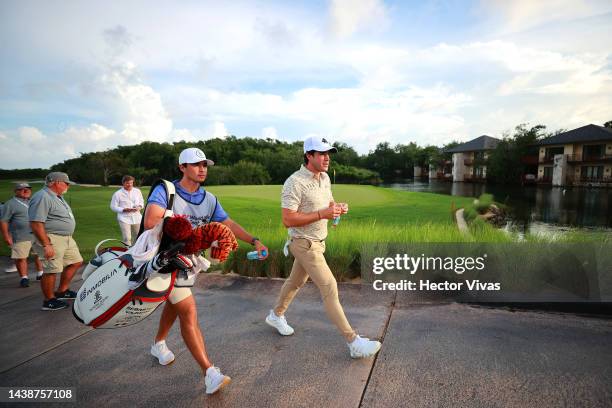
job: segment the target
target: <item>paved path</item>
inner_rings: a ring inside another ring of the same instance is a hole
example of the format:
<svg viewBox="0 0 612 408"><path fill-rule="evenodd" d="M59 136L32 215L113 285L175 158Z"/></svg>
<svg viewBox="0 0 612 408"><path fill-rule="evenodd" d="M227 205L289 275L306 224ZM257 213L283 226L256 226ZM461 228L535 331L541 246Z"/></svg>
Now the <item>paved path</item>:
<svg viewBox="0 0 612 408"><path fill-rule="evenodd" d="M262 321L279 291L282 281L211 275L201 276L195 291L199 317L213 362L234 378L232 384L214 396L205 396L202 375L183 343L177 325L167 341L177 360L168 367L159 366L148 353L160 312L137 325L117 330L92 330L78 323L69 310L42 313L40 287L35 281L29 289L19 289L17 275L0 273L0 386L76 386L79 407L144 406L203 407L419 407L462 406L503 407L610 406L612 399L612 321L564 314L507 311L409 297L391 292L376 292L364 285L340 284L340 293L348 318L361 334L384 341L382 351L376 359L351 360L345 344L325 316L316 287L308 283L293 303L287 315L296 332L294 336L280 337ZM0 258L0 272L7 261Z"/></svg>

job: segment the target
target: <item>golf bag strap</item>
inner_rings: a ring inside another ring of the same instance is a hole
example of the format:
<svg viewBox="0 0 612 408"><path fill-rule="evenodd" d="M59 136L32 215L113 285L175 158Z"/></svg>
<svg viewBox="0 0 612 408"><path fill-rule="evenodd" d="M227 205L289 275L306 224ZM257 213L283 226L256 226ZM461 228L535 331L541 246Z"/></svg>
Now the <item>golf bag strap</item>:
<svg viewBox="0 0 612 408"><path fill-rule="evenodd" d="M167 206L164 218L172 215L172 208L173 208L176 191L173 183L167 180L163 179L158 179L151 187L147 198L147 202L144 213L146 216L146 209L149 204L148 202L150 197L154 190L158 185L162 185L166 193L167 202ZM145 216L143 215L140 226L138 234L139 237L144 231L144 226Z"/></svg>

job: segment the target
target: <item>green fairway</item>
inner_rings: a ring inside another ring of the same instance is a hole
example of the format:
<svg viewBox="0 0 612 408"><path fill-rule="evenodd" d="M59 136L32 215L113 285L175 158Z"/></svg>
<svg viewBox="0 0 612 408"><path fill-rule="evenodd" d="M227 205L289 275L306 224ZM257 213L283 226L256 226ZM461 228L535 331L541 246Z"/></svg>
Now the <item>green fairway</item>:
<svg viewBox="0 0 612 408"><path fill-rule="evenodd" d="M333 185L333 193L336 201L349 203L350 209L349 214L343 216L337 228L329 228L327 258L339 278L349 278L357 273L360 248L370 242L511 242L513 238L486 225L474 229L471 236L462 235L455 227L451 210L471 203L471 198L401 191L371 186L351 185ZM287 276L291 266L291 258L285 258L281 252L287 234L280 217L280 185L250 186L215 186L208 189L217 196L230 217L240 223L250 232L260 237L270 250L270 258L265 262L245 261L245 254L251 247L245 244L223 265L224 269L250 275ZM115 214L109 208L110 199L117 187L96 187L72 186L65 197L72 207L77 223L75 238L85 259L90 259L96 243L105 238L121 238ZM13 184L7 181L0 181L0 200L5 201L11 197ZM9 255L9 250L3 242L0 251L0 255ZM42 188L42 183L33 184L34 193ZM148 193L148 188L141 188L145 197Z"/></svg>

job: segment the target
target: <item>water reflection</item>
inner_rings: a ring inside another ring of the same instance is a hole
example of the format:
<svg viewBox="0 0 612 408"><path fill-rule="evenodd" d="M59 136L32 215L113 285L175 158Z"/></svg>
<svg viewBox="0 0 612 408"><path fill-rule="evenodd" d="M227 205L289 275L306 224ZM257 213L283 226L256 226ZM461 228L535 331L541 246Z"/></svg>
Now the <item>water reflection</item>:
<svg viewBox="0 0 612 408"><path fill-rule="evenodd" d="M492 194L496 201L506 204L509 208L513 229L525 232L544 231L561 231L578 227L582 229L612 229L612 213L609 208L612 200L612 190L608 189L537 186L513 187L459 182L453 183L434 180L416 181L409 180L403 183L388 184L384 186L402 190L446 194L455 196L476 197L484 193Z"/></svg>

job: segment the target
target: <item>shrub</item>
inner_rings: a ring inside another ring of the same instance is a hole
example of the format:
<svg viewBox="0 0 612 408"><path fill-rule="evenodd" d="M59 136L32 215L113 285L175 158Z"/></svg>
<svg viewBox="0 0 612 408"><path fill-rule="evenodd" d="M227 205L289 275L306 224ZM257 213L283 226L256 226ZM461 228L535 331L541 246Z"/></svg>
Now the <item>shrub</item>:
<svg viewBox="0 0 612 408"><path fill-rule="evenodd" d="M482 214L486 213L486 212L493 203L493 196L490 194L483 194L475 201L474 206L475 210L479 213Z"/></svg>
<svg viewBox="0 0 612 408"><path fill-rule="evenodd" d="M240 161L232 166L230 172L230 176L231 184L248 185L258 184L260 185L267 184L270 180L270 176L264 166L260 164L247 161Z"/></svg>

